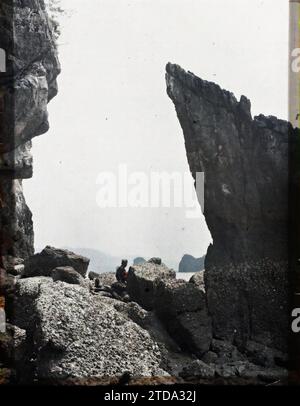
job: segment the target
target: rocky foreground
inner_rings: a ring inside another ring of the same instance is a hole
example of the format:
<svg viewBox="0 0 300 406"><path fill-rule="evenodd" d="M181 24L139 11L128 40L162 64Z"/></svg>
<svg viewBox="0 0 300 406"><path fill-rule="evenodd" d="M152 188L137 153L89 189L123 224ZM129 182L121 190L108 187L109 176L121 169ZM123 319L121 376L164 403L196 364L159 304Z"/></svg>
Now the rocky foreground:
<svg viewBox="0 0 300 406"><path fill-rule="evenodd" d="M1 341L1 349L5 352L7 364L13 369L11 380L20 383L87 384L116 383L125 379L130 383L162 383L199 382L208 384L222 382L267 384L284 381L286 377L286 355L248 339L245 349L213 336L212 322L207 309L203 272L199 272L188 282L175 279L175 272L169 269L156 258L130 268L127 286L115 281L114 274L91 274L88 278L88 259L65 250L46 247L42 252L31 257L24 264L11 267L12 279L14 279L13 298L6 339Z"/></svg>
<svg viewBox="0 0 300 406"><path fill-rule="evenodd" d="M0 77L1 120L0 125L0 309L5 308L8 322L7 332L0 335L0 382L7 380L20 383L39 382L89 384L127 382L132 383L159 382L250 383L272 384L284 381L286 374L289 321L288 290L288 150L295 145L297 132L288 123L273 117L258 116L252 119L249 100L243 96L238 102L233 94L184 70L177 65L167 64L166 78L168 94L173 102L184 134L187 157L192 175L196 178L196 171L205 172L205 216L213 241L205 260L205 273L199 273L190 282L176 281L174 272L156 260L132 266L126 287L115 282L114 275L95 275L97 283L87 280L88 260L73 253L47 247L42 253L34 255L32 216L23 196L22 180L32 176L31 140L49 130L47 104L57 93L56 78L60 71L55 40L55 28L43 0L2 0L0 7L0 47L7 51L7 72Z"/></svg>

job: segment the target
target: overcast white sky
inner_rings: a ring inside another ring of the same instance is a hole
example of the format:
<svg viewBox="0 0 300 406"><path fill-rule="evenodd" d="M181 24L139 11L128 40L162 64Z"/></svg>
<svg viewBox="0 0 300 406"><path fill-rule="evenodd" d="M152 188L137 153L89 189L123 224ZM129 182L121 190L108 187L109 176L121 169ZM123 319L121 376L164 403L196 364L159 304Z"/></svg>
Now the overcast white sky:
<svg viewBox="0 0 300 406"><path fill-rule="evenodd" d="M283 0L62 0L63 9L72 10L70 18L64 18L59 48L62 71L59 81L59 94L49 105L51 130L33 141L34 167L34 178L24 182L25 195L33 213L36 248L47 245L94 248L117 256L136 255L162 257L174 267L185 252L199 257L204 254L210 241L210 236L203 218L192 220L186 218L184 209L100 209L95 202L99 188L96 184L97 174L109 170L116 171L120 163L128 164L129 171L188 171L182 132L172 103L166 95L165 66L168 61L177 63L204 79L216 82L239 97L244 94L251 99L253 115L261 113L287 119L288 39L288 2Z"/></svg>

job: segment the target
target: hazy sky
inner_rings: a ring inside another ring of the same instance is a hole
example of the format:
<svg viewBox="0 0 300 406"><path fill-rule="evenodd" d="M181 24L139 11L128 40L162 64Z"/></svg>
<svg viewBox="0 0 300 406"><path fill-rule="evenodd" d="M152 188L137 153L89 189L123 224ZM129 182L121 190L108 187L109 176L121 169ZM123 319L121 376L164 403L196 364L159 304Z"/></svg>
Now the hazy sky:
<svg viewBox="0 0 300 406"><path fill-rule="evenodd" d="M98 174L104 171L117 171L119 164L128 164L128 172L175 171L183 173L188 171L182 132L172 103L166 95L165 66L168 61L179 64L204 79L216 82L239 97L244 94L251 99L253 115L261 113L287 119L288 37L288 2L283 0L62 0L62 7L71 12L68 18L63 18L62 34L59 40L59 48L62 72L59 78L59 94L49 105L51 130L33 141L34 167L34 179L24 181L25 196L33 213L36 248L47 245L94 248L117 256L136 255L161 257L174 266L186 252L198 257L204 254L210 241L210 236L203 217L196 220L186 219L185 208L135 209L131 208L113 209L102 209L97 206L96 198L99 187L96 183Z"/></svg>

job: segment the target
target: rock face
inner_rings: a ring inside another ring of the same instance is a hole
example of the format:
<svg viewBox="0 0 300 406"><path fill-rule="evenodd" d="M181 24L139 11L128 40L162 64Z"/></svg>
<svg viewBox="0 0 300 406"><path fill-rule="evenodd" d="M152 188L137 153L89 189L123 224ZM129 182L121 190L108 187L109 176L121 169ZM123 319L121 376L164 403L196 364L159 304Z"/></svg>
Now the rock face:
<svg viewBox="0 0 300 406"><path fill-rule="evenodd" d="M250 108L250 102L244 95L238 102L233 94L220 88L216 84L204 81L176 65L168 64L166 76L168 94L174 104L184 134L187 156L191 172L196 180L196 172L205 172L205 206L204 215L214 243L209 248L205 263L205 281L209 311L213 321L214 336L243 344L249 339L274 347L286 350L288 329L288 281L287 276L288 246L288 166L289 138L294 136L291 126L286 122L273 117L258 116L252 119Z"/></svg>
<svg viewBox="0 0 300 406"><path fill-rule="evenodd" d="M185 254L181 260L179 264L179 268L178 271L181 272L196 272L203 271L204 269L205 256L204 256L200 258L196 258L191 255Z"/></svg>
<svg viewBox="0 0 300 406"><path fill-rule="evenodd" d="M23 277L44 276L51 276L52 271L56 268L61 267L71 267L83 277L85 277L87 273L89 263L89 259L79 255L67 250L59 249L53 247L47 246L44 250L39 253L28 258L25 262L25 267Z"/></svg>
<svg viewBox="0 0 300 406"><path fill-rule="evenodd" d="M164 376L168 375L160 366L162 356L158 345L153 341L148 332L130 320L114 307L115 300L91 295L86 288L61 282L53 282L51 278L36 277L18 280L16 291L16 307L14 323L20 328L26 330L27 354L23 356L23 374L21 369L21 380L30 380L34 376L41 381L50 379L57 380L74 377L87 378L110 376L121 376L125 371L137 377L146 376Z"/></svg>
<svg viewBox="0 0 300 406"><path fill-rule="evenodd" d="M127 285L127 289L131 299L137 302L146 310L153 310L175 342L179 345L182 350L187 351L201 357L209 350L212 338L212 331L211 320L207 310L205 290L203 289L203 285L186 282L182 280L176 280L176 275L174 271L169 269L164 265L159 265L152 261L139 266L130 267L129 275Z"/></svg>
<svg viewBox="0 0 300 406"><path fill-rule="evenodd" d="M128 292L131 298L138 303L144 308L151 311L154 307L155 290L155 286L157 282L163 279L176 278L176 272L168 268L163 264L158 264L152 260L149 260L153 262L146 262L140 265L134 266L129 269L128 276L127 286Z"/></svg>
<svg viewBox="0 0 300 406"><path fill-rule="evenodd" d="M209 350L212 338L212 332L211 319L207 310L205 293L203 289L195 284L179 280L167 279L159 282L155 290L155 298L154 307L156 312L166 327L170 334L183 349L195 354L200 357L204 355Z"/></svg>
<svg viewBox="0 0 300 406"><path fill-rule="evenodd" d="M0 74L0 200L0 237L1 255L12 255L25 258L33 254L33 230L30 210L27 206L22 191L22 179L32 177L31 139L46 132L49 126L48 121L47 104L57 93L56 78L60 71L54 35L54 30L45 8L44 0L2 0L0 8L0 47L6 51L6 72Z"/></svg>

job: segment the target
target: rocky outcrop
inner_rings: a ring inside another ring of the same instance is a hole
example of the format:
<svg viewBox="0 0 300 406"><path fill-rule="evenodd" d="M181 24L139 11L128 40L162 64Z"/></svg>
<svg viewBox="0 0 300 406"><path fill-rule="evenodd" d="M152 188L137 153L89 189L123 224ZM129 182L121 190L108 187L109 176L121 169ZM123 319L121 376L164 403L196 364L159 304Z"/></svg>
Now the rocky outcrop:
<svg viewBox="0 0 300 406"><path fill-rule="evenodd" d="M148 376L165 376L169 374L160 367L162 360L162 353L147 331L140 327L125 315L115 309L114 300L98 296L91 295L88 289L80 286L67 284L63 282L53 282L51 278L36 277L19 280L17 284L15 318L14 323L20 328L26 330L28 354L23 357L23 372L19 378L21 381L30 380L34 377L40 381L59 380L72 377L87 378L110 376L121 376L125 371L136 377Z"/></svg>
<svg viewBox="0 0 300 406"><path fill-rule="evenodd" d="M53 281L62 281L71 284L80 285L84 285L85 283L85 279L76 271L71 267L58 267L53 270L52 270L51 274Z"/></svg>
<svg viewBox="0 0 300 406"><path fill-rule="evenodd" d="M46 132L49 127L48 121L47 104L57 93L56 78L60 71L53 27L46 10L44 0L2 0L0 7L0 47L6 51L6 72L0 74L0 168L0 226L1 230L0 237L1 255L12 255L25 258L33 254L33 230L30 210L27 206L22 191L22 179L32 177L31 139Z"/></svg>
<svg viewBox="0 0 300 406"><path fill-rule="evenodd" d="M205 256L204 256L200 258L196 258L191 255L185 254L180 261L178 271L181 272L187 272L192 273L199 272L204 270Z"/></svg>
<svg viewBox="0 0 300 406"><path fill-rule="evenodd" d="M140 383L155 377L157 383L176 382L214 383L216 379L221 378L226 382L230 379L235 379L234 383L252 380L256 383L285 379L284 355L278 351L275 359L273 350L251 341L247 342L246 351L242 353L235 345L225 341L212 339L211 320L207 312L205 292L201 284L157 276L157 264L149 263L155 276L153 310L149 311L136 303L122 298L116 291L115 282L110 285L91 289L91 282L69 268L58 268L52 271L52 277L33 277L18 280L15 291L14 312L11 319L13 330L18 343L14 353L10 336L0 337L0 347L4 346L9 358L13 357L17 383L31 383L35 380L40 383L65 384L103 384L123 382L125 378L127 383ZM74 284L74 280L68 277L74 272L82 284ZM151 269L147 268L146 272L149 279ZM126 285L121 283L123 289L126 293ZM53 279L54 273L58 273L58 277ZM141 277L137 283L144 283ZM260 374L262 378L258 378L254 373Z"/></svg>
<svg viewBox="0 0 300 406"><path fill-rule="evenodd" d="M214 336L244 345L250 339L278 349L287 350L288 320L288 280L287 275L288 265L288 166L289 140L296 135L289 123L273 117L258 116L253 119L251 115L250 101L243 95L239 102L232 93L221 89L218 85L203 80L175 65L168 64L166 76L168 94L174 104L184 135L187 157L191 172L196 180L196 172L205 172L205 202L204 215L214 243L209 247L205 263L205 281L209 311L212 317Z"/></svg>
<svg viewBox="0 0 300 406"><path fill-rule="evenodd" d="M136 257L133 262L133 265L140 265L146 262L146 261L147 260L142 257Z"/></svg>
<svg viewBox="0 0 300 406"><path fill-rule="evenodd" d="M148 262L142 263L144 264L134 266L129 269L128 276L127 286L128 292L131 298L138 303L144 308L151 311L154 307L155 293L155 287L157 282L163 279L176 278L176 273L172 270L167 267L163 264L160 264L152 259Z"/></svg>
<svg viewBox="0 0 300 406"><path fill-rule="evenodd" d="M98 275L94 278L99 280L99 284L103 286L108 285L112 285L116 280L115 272L105 272Z"/></svg>
<svg viewBox="0 0 300 406"><path fill-rule="evenodd" d="M32 256L25 260L25 268L22 277L45 276L51 276L52 272L55 268L64 267L71 267L83 277L86 277L87 272L89 264L89 259L80 255L78 255L70 251L62 249L58 249L50 246L48 246L39 253Z"/></svg>
<svg viewBox="0 0 300 406"><path fill-rule="evenodd" d="M31 139L46 132L49 126L48 119L47 104L57 93L56 78L60 70L57 54L53 25L48 16L44 0L2 0L0 6L0 49L5 51L6 67L5 72L0 72L0 275L0 294L5 297L5 308L7 320L11 319L14 313L14 291L15 277L19 277L23 266L11 263L11 258L19 258L24 259L34 254L34 237L32 219L32 215L23 195L22 180L32 177ZM19 352L16 337L14 333L13 360L8 366L11 378L15 374L10 370L17 367L19 360ZM0 354L0 381L2 373L2 367L6 362L2 363L2 354ZM9 330L2 339L10 337Z"/></svg>
<svg viewBox="0 0 300 406"><path fill-rule="evenodd" d="M151 261L138 266L131 267L129 273L127 284L127 289L131 300L137 301L145 310L153 310L160 320L170 335L183 351L189 352L201 357L209 350L212 338L212 333L211 320L207 310L205 290L200 284L186 282L182 280L176 280L176 276L173 270L168 269L165 265L158 265L156 261Z"/></svg>

